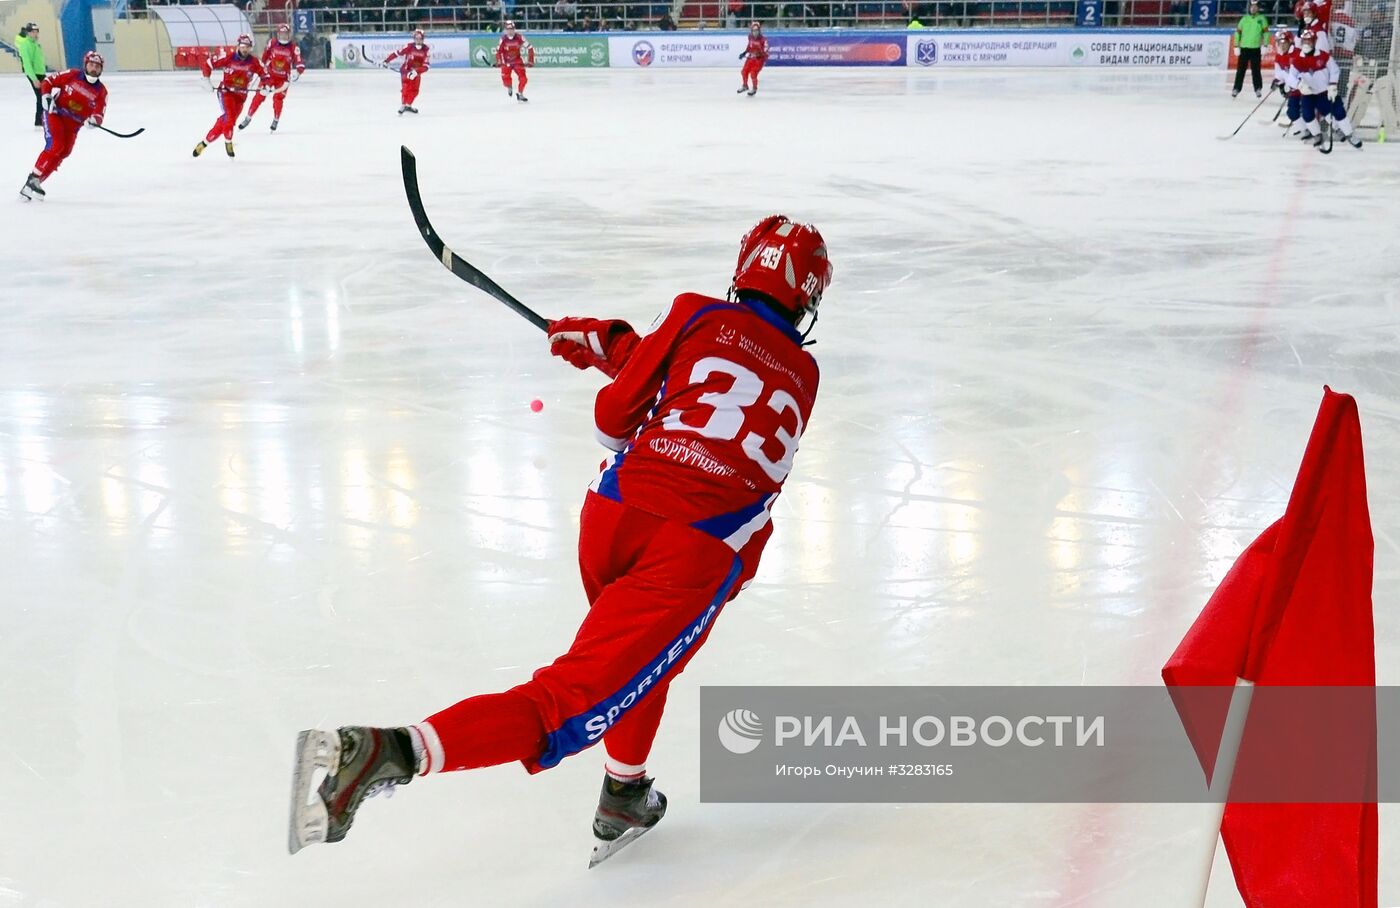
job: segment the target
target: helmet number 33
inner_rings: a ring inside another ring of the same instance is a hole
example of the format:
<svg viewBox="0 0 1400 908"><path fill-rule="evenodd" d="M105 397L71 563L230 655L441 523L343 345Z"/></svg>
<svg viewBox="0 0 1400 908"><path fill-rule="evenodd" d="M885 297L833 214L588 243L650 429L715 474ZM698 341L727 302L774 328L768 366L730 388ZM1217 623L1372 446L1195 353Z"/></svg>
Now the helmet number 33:
<svg viewBox="0 0 1400 908"><path fill-rule="evenodd" d="M684 410L672 410L663 417L662 426L667 430L689 431L715 440L735 440L743 428L747 409L757 403L764 391L763 381L751 370L739 364L717 357L706 357L697 361L689 378L690 385L700 385L716 374L733 377L733 382L727 390L706 392L698 397L696 403L711 409L708 417L702 425L690 425L681 421ZM798 404L791 394L781 389L773 389L766 399L765 405L780 416L786 411L792 412L795 423L794 432L778 425L772 438L782 446L781 456L774 461L762 449L767 439L753 431L747 432L739 443L745 454L759 466L773 482L782 482L790 471L804 426Z"/></svg>

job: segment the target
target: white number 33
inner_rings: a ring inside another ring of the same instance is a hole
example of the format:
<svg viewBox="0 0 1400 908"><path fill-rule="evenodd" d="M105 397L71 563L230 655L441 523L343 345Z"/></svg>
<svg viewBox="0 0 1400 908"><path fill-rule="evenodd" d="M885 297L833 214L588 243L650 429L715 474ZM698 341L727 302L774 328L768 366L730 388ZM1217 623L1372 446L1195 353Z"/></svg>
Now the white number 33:
<svg viewBox="0 0 1400 908"><path fill-rule="evenodd" d="M716 373L733 377L734 381L728 390L721 392L707 392L699 396L697 404L713 408L707 420L700 426L687 425L681 421L682 410L671 410L662 420L663 429L691 431L716 440L732 440L738 436L745 420L744 410L757 402L763 391L763 382L757 374L742 365L716 357L705 357L696 362L689 379L692 385L699 385ZM783 446L778 460L771 459L763 452L764 438L754 431L746 433L740 443L745 454L762 468L766 475L775 482L782 482L790 471L804 425L797 401L786 391L774 388L765 405L779 415L790 410L795 420L795 432L778 426L772 438Z"/></svg>

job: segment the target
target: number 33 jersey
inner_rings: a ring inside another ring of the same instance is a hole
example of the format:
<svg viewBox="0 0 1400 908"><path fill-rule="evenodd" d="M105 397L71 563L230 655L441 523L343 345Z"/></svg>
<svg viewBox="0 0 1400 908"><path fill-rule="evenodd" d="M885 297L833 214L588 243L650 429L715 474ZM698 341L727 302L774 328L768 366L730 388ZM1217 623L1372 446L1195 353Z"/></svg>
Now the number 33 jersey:
<svg viewBox="0 0 1400 908"><path fill-rule="evenodd" d="M682 294L658 318L653 331L637 342L615 380L597 394L594 417L600 441L615 452L590 488L603 496L691 526L722 540L744 556L745 573L751 576L770 531L769 514L788 474L813 405L819 380L818 366L793 327L759 301L728 302L695 294Z"/></svg>

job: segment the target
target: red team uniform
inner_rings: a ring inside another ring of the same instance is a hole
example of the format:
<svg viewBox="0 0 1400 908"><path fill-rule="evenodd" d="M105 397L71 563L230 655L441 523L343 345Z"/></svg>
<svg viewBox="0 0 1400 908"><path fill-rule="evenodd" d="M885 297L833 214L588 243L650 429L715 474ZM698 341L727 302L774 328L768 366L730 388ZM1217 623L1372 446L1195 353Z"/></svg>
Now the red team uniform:
<svg viewBox="0 0 1400 908"><path fill-rule="evenodd" d="M243 35L238 38L236 49L216 59L202 61L201 68L206 85L218 93L222 113L207 133L205 139L196 145L192 155L199 156L210 143L223 135L227 156L234 157L232 134L255 77L262 80L267 78L267 73L262 64L252 52L253 44L251 36ZM223 76L220 85L215 89L210 79L214 70L222 70Z"/></svg>
<svg viewBox="0 0 1400 908"><path fill-rule="evenodd" d="M752 22L746 49L740 56L745 60L741 73L742 84L737 93L747 92L749 96L755 95L758 87L758 75L769 57L768 43L761 30L761 23Z"/></svg>
<svg viewBox="0 0 1400 908"><path fill-rule="evenodd" d="M468 698L410 728L341 728L338 734L306 731L299 743L298 791L311 754L330 772L320 794L316 832L300 836L294 799L292 847L343 838L369 788L408 783L415 776L519 761L533 774L602 741L607 752L605 784L593 827L601 847L631 830L651 827L664 814L665 800L645 776L645 763L662 716L669 687L706 640L722 609L752 578L772 529L769 515L790 470L817 393L819 372L796 326L815 309L833 273L817 229L774 215L744 236L729 301L689 293L677 296L649 334L640 338L625 322L569 318L550 323L551 351L580 368L596 367L614 379L597 394L594 411L597 438L612 452L587 494L580 518L579 563L589 608L569 651L511 690Z"/></svg>
<svg viewBox="0 0 1400 908"><path fill-rule="evenodd" d="M50 176L72 152L79 129L85 124L94 126L102 124L108 91L99 79L105 65L103 59L97 52L88 52L84 57L82 67L46 76L40 83L40 94L52 97L44 123L45 145L20 193L25 199L42 198L46 195L40 184Z"/></svg>
<svg viewBox="0 0 1400 908"><path fill-rule="evenodd" d="M247 127L263 102L265 96L272 96L273 116L271 130L277 130L290 82L297 81L306 69L298 46L292 41L290 28L284 24L278 27L275 39L268 41L261 58L267 76L260 81L258 93L254 95L246 115L239 124L239 130Z"/></svg>
<svg viewBox="0 0 1400 908"><path fill-rule="evenodd" d="M1324 120L1330 122L1349 144L1358 149L1363 146L1348 118L1343 99L1337 92L1340 69L1329 53L1320 49L1318 36L1309 30L1300 35L1301 49L1289 58L1289 84L1301 94L1301 117L1305 125L1305 139L1311 138L1316 146L1323 147L1324 138L1321 127Z"/></svg>
<svg viewBox="0 0 1400 908"><path fill-rule="evenodd" d="M1277 34L1275 38L1274 67L1274 84L1286 97L1286 120L1281 124L1286 131L1300 118L1301 93L1298 89L1296 76L1291 73L1293 61L1299 50L1292 33L1286 30Z"/></svg>
<svg viewBox="0 0 1400 908"><path fill-rule="evenodd" d="M390 63L396 59L403 58L399 69L401 80L401 106L398 112L401 116L404 112L418 113L414 103L421 89L421 76L430 69L429 58L429 47L424 43L425 37L423 30L414 30L412 37L412 41L399 50L387 55L382 64L387 68Z"/></svg>
<svg viewBox="0 0 1400 908"><path fill-rule="evenodd" d="M534 65L534 47L517 31L513 21L506 21L504 33L497 46L495 53L495 61L501 72L501 78L509 96L513 94L521 102L528 101L523 92L528 80L525 67ZM512 91L512 72L516 75L518 86Z"/></svg>

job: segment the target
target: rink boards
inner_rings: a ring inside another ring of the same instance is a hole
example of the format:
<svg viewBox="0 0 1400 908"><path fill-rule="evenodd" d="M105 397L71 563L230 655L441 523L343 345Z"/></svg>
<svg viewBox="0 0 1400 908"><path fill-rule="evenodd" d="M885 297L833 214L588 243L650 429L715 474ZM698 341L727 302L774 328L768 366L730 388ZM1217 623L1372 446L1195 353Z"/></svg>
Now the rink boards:
<svg viewBox="0 0 1400 908"><path fill-rule="evenodd" d="M1228 65L1231 33L1228 29L1174 29L1140 30L1094 29L839 31L809 30L768 33L771 66L893 66L930 69L976 67L1114 67L1223 68ZM528 36L536 51L536 64L545 67L608 68L737 67L748 40L745 32L701 31L695 32L533 33ZM446 33L429 35L430 62L435 68L493 67L497 34ZM371 66L409 41L408 32L400 34L336 34L331 41L335 68Z"/></svg>

